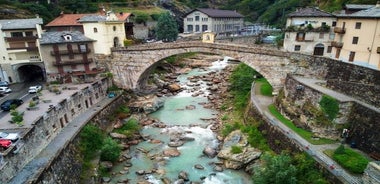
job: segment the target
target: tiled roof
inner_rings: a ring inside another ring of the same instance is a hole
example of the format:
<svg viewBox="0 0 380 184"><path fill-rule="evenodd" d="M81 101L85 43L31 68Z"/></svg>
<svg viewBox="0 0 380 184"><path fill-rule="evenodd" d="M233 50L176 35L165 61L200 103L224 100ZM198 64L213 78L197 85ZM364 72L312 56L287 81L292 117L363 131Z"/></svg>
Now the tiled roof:
<svg viewBox="0 0 380 184"><path fill-rule="evenodd" d="M347 4L345 5L345 9L351 10L350 9L356 10L358 9L361 10L368 9L374 7L374 5L358 4Z"/></svg>
<svg viewBox="0 0 380 184"><path fill-rule="evenodd" d="M195 9L185 15L186 16L191 13L195 11L199 11L206 14L211 17L216 18L243 18L244 16L240 14L235 11L229 10L209 9L203 8L198 8L196 9Z"/></svg>
<svg viewBox="0 0 380 184"><path fill-rule="evenodd" d="M100 15L87 15L82 17L77 21L81 23L84 22L93 22L106 21L106 16Z"/></svg>
<svg viewBox="0 0 380 184"><path fill-rule="evenodd" d="M52 21L47 24L46 26L77 26L81 26L81 25L78 21L80 18L86 15L92 15L90 14L62 14L56 18Z"/></svg>
<svg viewBox="0 0 380 184"><path fill-rule="evenodd" d="M350 14L341 14L337 15L338 17L345 18L375 18L379 19L380 17L380 6L374 6L371 8L363 10Z"/></svg>
<svg viewBox="0 0 380 184"><path fill-rule="evenodd" d="M331 14L323 11L319 9L312 7L307 7L305 8L300 8L296 10L296 11L289 14L288 13L288 17L333 17L335 16Z"/></svg>
<svg viewBox="0 0 380 184"><path fill-rule="evenodd" d="M77 31L63 31L61 32L46 32L41 35L40 41L39 41L41 45L51 44L62 43L67 43L86 42L90 42L95 41L83 35L81 32ZM66 35L70 35L71 36L71 40L68 40L64 39L65 34Z"/></svg>
<svg viewBox="0 0 380 184"><path fill-rule="evenodd" d="M117 16L119 20L124 21L128 19L128 18L134 14L130 13L125 13L121 12L115 15Z"/></svg>
<svg viewBox="0 0 380 184"><path fill-rule="evenodd" d="M34 18L32 19L6 19L0 20L1 28L3 30L21 29L36 29L36 24L38 24L42 25L43 23L43 22L42 18Z"/></svg>

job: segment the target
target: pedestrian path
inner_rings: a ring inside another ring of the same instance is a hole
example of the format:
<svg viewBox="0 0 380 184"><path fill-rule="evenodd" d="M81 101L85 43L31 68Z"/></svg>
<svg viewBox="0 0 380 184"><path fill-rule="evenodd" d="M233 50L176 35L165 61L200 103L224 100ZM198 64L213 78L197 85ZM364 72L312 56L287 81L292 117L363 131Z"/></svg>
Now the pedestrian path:
<svg viewBox="0 0 380 184"><path fill-rule="evenodd" d="M54 159L71 140L78 134L84 125L90 120L100 111L114 100L117 98L111 98L103 97L103 99L96 104L95 104L86 111L72 120L46 147L23 168L21 169L15 177L11 179L10 184L30 183L35 180Z"/></svg>
<svg viewBox="0 0 380 184"><path fill-rule="evenodd" d="M289 128L280 121L278 120L269 112L268 107L272 102L272 97L263 96L259 92L260 89L254 83L252 84L251 99L252 102L263 116L269 122L274 126L279 128L289 138L295 140L298 145L318 162L344 183L351 184L361 184L361 178L354 176L347 172L333 160L324 154L323 151L327 149L336 149L340 144L316 145L311 144Z"/></svg>

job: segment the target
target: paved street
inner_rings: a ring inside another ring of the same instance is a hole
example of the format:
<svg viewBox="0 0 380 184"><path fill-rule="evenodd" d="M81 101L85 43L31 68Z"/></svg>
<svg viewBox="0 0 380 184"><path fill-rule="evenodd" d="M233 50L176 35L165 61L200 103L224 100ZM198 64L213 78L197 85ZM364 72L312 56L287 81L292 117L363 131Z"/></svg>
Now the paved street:
<svg viewBox="0 0 380 184"><path fill-rule="evenodd" d="M252 86L254 89L251 95L251 100L255 106L259 109L260 113L264 115L264 118L267 118L272 125L280 128L289 138L293 139L310 155L333 174L339 178L343 182L349 184L360 184L362 183L360 178L352 175L347 172L334 161L323 153L324 150L329 149L336 149L340 144L340 143L325 145L313 145L294 132L285 125L278 120L269 112L268 107L272 102L272 97L260 95L260 89L256 86ZM333 94L330 89L327 94L337 98L339 95L339 100L345 99L346 100L352 100L344 95L333 92L336 94ZM315 84L316 80L309 80L303 79L304 84L313 87L319 86L315 88L321 89L322 87ZM327 88L323 90L328 90Z"/></svg>

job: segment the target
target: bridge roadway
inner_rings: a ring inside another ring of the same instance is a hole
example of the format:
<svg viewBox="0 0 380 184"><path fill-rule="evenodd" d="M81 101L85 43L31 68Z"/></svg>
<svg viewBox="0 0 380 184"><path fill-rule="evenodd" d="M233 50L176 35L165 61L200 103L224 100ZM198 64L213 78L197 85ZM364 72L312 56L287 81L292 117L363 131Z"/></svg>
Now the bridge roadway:
<svg viewBox="0 0 380 184"><path fill-rule="evenodd" d="M336 149L340 144L340 143L324 145L313 145L291 130L285 125L274 117L268 110L268 106L273 103L271 97L267 97L259 94L259 90L253 82L251 90L251 100L258 110L260 114L262 114L264 118L274 126L279 128L288 138L292 139L306 152L341 181L348 184L361 184L362 182L361 178L352 175L344 170L342 167L329 157L328 157L322 152L328 149ZM317 87L313 82L306 79L296 78L301 81L306 85L308 85L307 81L315 88L324 88L320 86ZM345 95L337 94L345 98L345 99L349 99Z"/></svg>

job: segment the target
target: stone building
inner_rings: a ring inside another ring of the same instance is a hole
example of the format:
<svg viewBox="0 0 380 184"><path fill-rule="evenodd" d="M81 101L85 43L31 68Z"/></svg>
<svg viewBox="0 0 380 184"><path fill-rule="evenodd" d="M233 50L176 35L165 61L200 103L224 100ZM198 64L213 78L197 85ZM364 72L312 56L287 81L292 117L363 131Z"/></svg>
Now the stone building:
<svg viewBox="0 0 380 184"><path fill-rule="evenodd" d="M42 31L41 26L44 21L40 18L32 18L30 19L8 19L0 20L0 77L2 81L7 81L11 83L16 82L23 82L27 80L44 80L44 65L40 58L38 44L37 46L36 41L40 36Z"/></svg>
<svg viewBox="0 0 380 184"><path fill-rule="evenodd" d="M96 41L84 36L81 32L77 31L62 31L60 32L47 32L43 33L41 38L39 41L40 46L41 56L45 64L48 82L53 81L58 81L64 83L69 83L73 82L78 83L93 81L92 80L99 71L97 69L94 60L94 48L93 43Z"/></svg>
<svg viewBox="0 0 380 184"><path fill-rule="evenodd" d="M235 11L228 10L208 9L202 8L198 8L191 11L185 15L184 20L184 32L193 33L199 33L207 31L211 31L219 34L223 33L224 34L237 34L243 27L244 20L242 19L245 17Z"/></svg>
<svg viewBox="0 0 380 184"><path fill-rule="evenodd" d="M294 12L289 14L287 20L284 41L284 50L289 51L300 52L313 55L330 56L332 50L331 43L334 39L334 33L332 27L334 27L336 23L336 17L331 14L318 9L316 8L309 7L305 8L299 8Z"/></svg>
<svg viewBox="0 0 380 184"><path fill-rule="evenodd" d="M377 5L360 11L338 14L337 17L337 26L333 29L336 34L333 44L332 54L334 58L344 61L376 69L380 69L380 5L380 1L378 1Z"/></svg>

